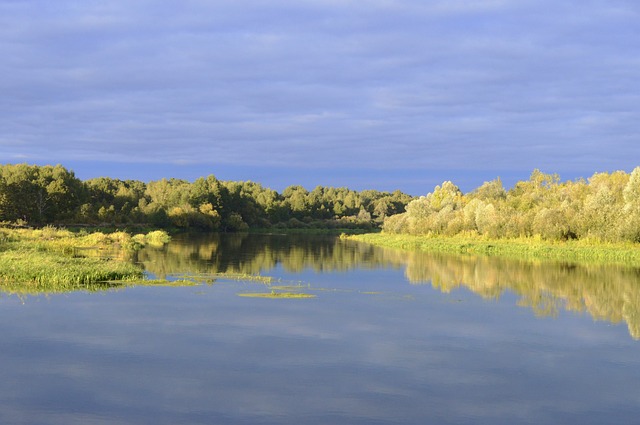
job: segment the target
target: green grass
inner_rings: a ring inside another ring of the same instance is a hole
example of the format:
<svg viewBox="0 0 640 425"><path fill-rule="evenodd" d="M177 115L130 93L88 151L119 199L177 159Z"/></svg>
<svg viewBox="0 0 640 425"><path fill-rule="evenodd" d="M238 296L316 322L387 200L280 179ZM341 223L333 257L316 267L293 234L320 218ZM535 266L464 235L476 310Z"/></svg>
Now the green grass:
<svg viewBox="0 0 640 425"><path fill-rule="evenodd" d="M162 246L170 241L170 237L166 231L160 230L154 230L144 235L144 242L149 245L158 247ZM135 235L138 236L140 235Z"/></svg>
<svg viewBox="0 0 640 425"><path fill-rule="evenodd" d="M115 232L108 234L97 232L90 233L82 232L75 233L68 230L49 227L40 229L16 229L0 228L0 290L12 293L54 293L78 290L101 290L120 285L118 282L130 282L142 280L144 276L141 268L126 260L131 251L140 246L129 233ZM162 234L153 235L149 240L157 241L163 238Z"/></svg>
<svg viewBox="0 0 640 425"><path fill-rule="evenodd" d="M0 252L0 288L9 292L64 292L82 289L91 289L93 284L115 281L125 281L143 278L142 270L132 264L123 261L107 260L96 258L74 258L53 252L20 250ZM93 289L101 288L105 285L96 285Z"/></svg>
<svg viewBox="0 0 640 425"><path fill-rule="evenodd" d="M114 249L124 251L132 251L145 245L160 246L170 241L170 237L165 231L153 231L147 234L138 234L134 236L126 232L120 231L105 233L98 231L88 233L83 230L75 232L65 229L48 226L40 229L16 229L0 228L0 250L11 249L37 250L73 254L78 250L87 249Z"/></svg>
<svg viewBox="0 0 640 425"><path fill-rule="evenodd" d="M432 252L496 256L525 259L553 260L594 263L609 263L640 266L640 245L631 243L602 243L591 241L550 242L535 238L505 239L486 239L481 237L465 236L446 237L402 235L378 233L361 235L344 236L344 238L368 243L379 246L409 250Z"/></svg>

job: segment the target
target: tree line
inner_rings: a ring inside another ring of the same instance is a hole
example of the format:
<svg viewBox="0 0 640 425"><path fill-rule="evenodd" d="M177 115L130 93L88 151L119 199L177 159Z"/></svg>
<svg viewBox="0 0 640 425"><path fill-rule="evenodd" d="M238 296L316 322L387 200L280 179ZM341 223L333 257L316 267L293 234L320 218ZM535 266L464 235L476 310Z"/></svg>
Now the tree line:
<svg viewBox="0 0 640 425"><path fill-rule="evenodd" d="M310 191L301 186L288 186L281 194L252 181L222 181L211 175L191 182L173 178L147 182L103 177L82 181L71 171L60 165L42 166L23 164L0 165L0 221L39 225L53 224L122 225L140 224L163 228L172 228L212 231L234 231L275 226L286 228L370 228L380 225L385 217L402 212L412 197L399 191L391 193L372 190L356 191L348 189L319 186Z"/></svg>
<svg viewBox="0 0 640 425"><path fill-rule="evenodd" d="M546 240L587 239L598 242L618 242L623 241L640 242L640 166L629 173L619 171L608 173L596 173L588 179L561 182L558 174L547 174L535 169L527 181L520 181L512 188L506 191L499 178L484 184L467 194L463 194L457 186L448 180L435 188L433 192L409 202L405 212L384 219L383 230L388 233L423 235L481 235L493 238L539 237Z"/></svg>
<svg viewBox="0 0 640 425"><path fill-rule="evenodd" d="M453 183L448 180L425 196L414 198L399 191L391 193L372 190L355 191L350 189L319 186L310 191L299 185L289 186L280 193L252 181L221 181L211 174L191 182L173 178L147 182L103 177L82 181L62 165L42 166L23 164L0 165L0 221L39 225L53 224L122 225L140 224L156 227L216 231L236 231L251 228L372 228L381 225L386 233L426 235L481 235L493 238L539 237L548 240L587 239L608 242L629 241L640 242L640 166L630 172L596 173L589 178L562 182L558 175L534 170L528 180L518 182L508 191L498 177L465 194Z"/></svg>

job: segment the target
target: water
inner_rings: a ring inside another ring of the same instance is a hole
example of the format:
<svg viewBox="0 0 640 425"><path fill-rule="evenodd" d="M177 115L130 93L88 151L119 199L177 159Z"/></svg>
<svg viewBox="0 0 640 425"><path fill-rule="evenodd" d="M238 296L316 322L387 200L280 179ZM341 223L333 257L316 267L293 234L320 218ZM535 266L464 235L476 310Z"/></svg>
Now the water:
<svg viewBox="0 0 640 425"><path fill-rule="evenodd" d="M5 294L0 300L0 424L553 424L635 423L640 412L640 278L637 270L612 267L520 262L397 252L325 237L234 235L177 238L165 249L148 249L137 256L150 276L175 280L188 276L209 282L187 287L133 287L103 291L21 297ZM273 289L316 295L311 299L271 299L239 297L241 293L269 292ZM257 280L241 281L227 278L219 273L272 276L271 287Z"/></svg>

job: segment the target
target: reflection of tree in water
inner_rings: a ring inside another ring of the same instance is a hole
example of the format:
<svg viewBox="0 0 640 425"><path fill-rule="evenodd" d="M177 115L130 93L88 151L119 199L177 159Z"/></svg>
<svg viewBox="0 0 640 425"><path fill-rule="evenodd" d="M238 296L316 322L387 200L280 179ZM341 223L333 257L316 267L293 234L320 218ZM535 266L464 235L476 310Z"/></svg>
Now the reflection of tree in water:
<svg viewBox="0 0 640 425"><path fill-rule="evenodd" d="M385 258L385 252L370 245L343 242L335 237L296 235L214 234L178 236L169 244L162 248L147 248L138 253L138 261L143 264L146 270L161 278L174 273L233 273L256 274L267 272L279 265L289 272L298 272L308 269L316 271L329 271L348 270L360 267L377 267L389 263Z"/></svg>
<svg viewBox="0 0 640 425"><path fill-rule="evenodd" d="M242 234L220 235L213 234L175 238L170 244L160 249L145 249L139 253L138 259L148 271L161 278L174 273L228 273L263 274L279 265L288 271L297 272L307 269L318 271L339 271L365 267L372 268L386 266L405 267L408 280L415 284L428 283L445 293L459 287L465 287L484 298L497 299L506 290L512 291L520 297L519 305L530 307L539 315L556 315L562 307L572 311L587 311L594 319L627 323L631 336L640 340L640 270L621 266L579 265L511 260L486 257L458 256L417 252L406 252L380 248L330 237L295 235L286 236Z"/></svg>
<svg viewBox="0 0 640 425"><path fill-rule="evenodd" d="M562 306L571 311L587 311L595 320L605 320L615 323L626 322L630 333L635 339L640 339L640 269L619 266L585 265L510 260L488 257L453 256L419 253L403 253L407 265L406 274L411 283L428 283L444 292L463 286L485 298L498 298L504 291L509 290L520 296L519 305L530 307L539 315L556 315Z"/></svg>

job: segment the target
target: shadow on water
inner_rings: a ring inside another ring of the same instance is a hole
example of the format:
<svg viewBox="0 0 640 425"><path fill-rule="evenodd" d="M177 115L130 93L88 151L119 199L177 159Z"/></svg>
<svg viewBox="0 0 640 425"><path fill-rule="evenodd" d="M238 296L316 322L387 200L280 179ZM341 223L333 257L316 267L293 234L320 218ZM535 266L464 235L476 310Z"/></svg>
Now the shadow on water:
<svg viewBox="0 0 640 425"><path fill-rule="evenodd" d="M463 286L486 299L497 299L508 290L519 297L518 305L530 308L538 315L555 316L562 309L590 314L595 319L616 323L625 322L633 339L640 339L640 269L610 265L579 265L566 263L521 261L491 257L461 256L392 250L326 236L290 235L261 235L245 234L215 235L181 235L161 249L148 248L138 253L138 260L148 272L160 278L182 273L206 274L235 273L252 275L265 274L279 266L291 274L308 270L324 272L382 268L404 268L407 280L412 284L428 284L444 293Z"/></svg>

